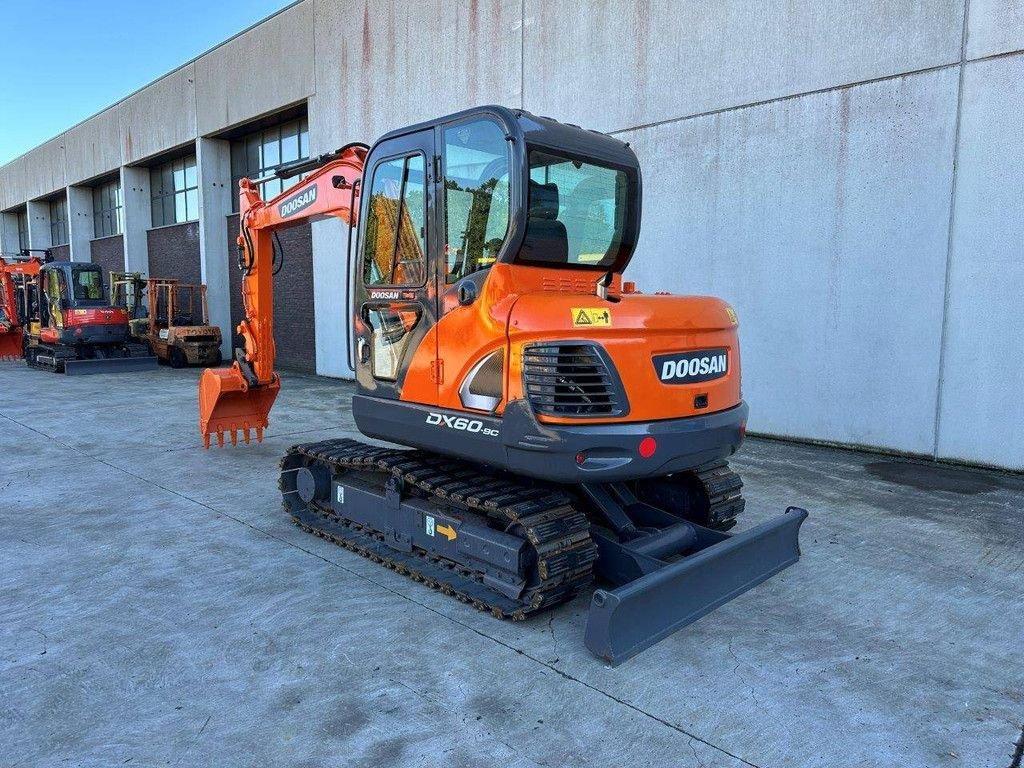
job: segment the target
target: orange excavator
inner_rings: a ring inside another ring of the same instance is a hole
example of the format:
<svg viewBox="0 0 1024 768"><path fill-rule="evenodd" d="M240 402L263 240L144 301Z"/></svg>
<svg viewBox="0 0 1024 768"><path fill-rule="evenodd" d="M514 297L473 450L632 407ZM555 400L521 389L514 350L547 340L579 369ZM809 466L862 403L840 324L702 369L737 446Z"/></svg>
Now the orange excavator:
<svg viewBox="0 0 1024 768"><path fill-rule="evenodd" d="M8 261L0 256L0 360L21 360L24 356L24 325L27 317L28 303L27 292L34 290L35 280L44 262L44 258L29 255Z"/></svg>
<svg viewBox="0 0 1024 768"><path fill-rule="evenodd" d="M388 133L372 146L351 143L335 153L279 167L274 176L309 175L273 199L262 201L257 180L241 180L239 252L246 319L237 328L244 342L231 368L205 370L199 384L200 426L205 443L262 437L282 381L274 370L273 275L281 262L275 232L306 221L335 216L348 225L348 286L338 286L338 308L347 306L353 334L348 357L357 382L351 410L361 433L405 448L341 439L295 445L281 459L279 483L285 510L299 526L500 617L517 620L569 600L595 582L584 640L596 655L616 665L798 561L798 533L807 511L797 508L739 533L729 533L744 505L740 479L726 463L744 440L748 409L741 397L737 314L720 298L642 293L622 276L637 246L641 208L641 168L628 143L517 109L481 107Z"/></svg>

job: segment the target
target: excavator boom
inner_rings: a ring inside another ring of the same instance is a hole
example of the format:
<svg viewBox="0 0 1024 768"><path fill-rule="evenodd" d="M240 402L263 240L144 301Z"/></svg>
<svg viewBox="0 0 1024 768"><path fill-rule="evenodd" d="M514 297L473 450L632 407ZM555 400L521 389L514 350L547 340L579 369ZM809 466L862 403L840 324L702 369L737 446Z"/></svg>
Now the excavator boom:
<svg viewBox="0 0 1024 768"><path fill-rule="evenodd" d="M275 352L273 318L274 232L314 220L335 217L352 226L356 221L363 168L368 148L361 144L349 144L336 152L318 159L278 169L276 176L286 177L318 165L309 175L274 198L264 201L259 194L259 180L241 179L240 187L239 269L243 272L242 291L245 318L236 328L244 343L230 368L205 369L199 384L200 428L206 448L215 434L219 447L224 445L226 434L235 445L240 433L248 444L252 430L260 441L280 386L280 380L274 370Z"/></svg>

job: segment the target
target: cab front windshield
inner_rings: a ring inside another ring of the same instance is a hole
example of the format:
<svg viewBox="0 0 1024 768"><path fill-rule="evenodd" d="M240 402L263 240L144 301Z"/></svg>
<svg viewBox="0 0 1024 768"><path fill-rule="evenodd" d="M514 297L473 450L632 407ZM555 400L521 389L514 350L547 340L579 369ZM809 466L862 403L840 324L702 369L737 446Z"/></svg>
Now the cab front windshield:
<svg viewBox="0 0 1024 768"><path fill-rule="evenodd" d="M550 151L533 149L529 153L529 185L527 207L527 236L522 255L524 261L596 268L612 268L619 257L625 230L629 187L627 174L622 170L559 155Z"/></svg>
<svg viewBox="0 0 1024 768"><path fill-rule="evenodd" d="M104 297L103 292L102 271L92 268L72 268L72 286L73 298L76 302L89 301L102 302Z"/></svg>

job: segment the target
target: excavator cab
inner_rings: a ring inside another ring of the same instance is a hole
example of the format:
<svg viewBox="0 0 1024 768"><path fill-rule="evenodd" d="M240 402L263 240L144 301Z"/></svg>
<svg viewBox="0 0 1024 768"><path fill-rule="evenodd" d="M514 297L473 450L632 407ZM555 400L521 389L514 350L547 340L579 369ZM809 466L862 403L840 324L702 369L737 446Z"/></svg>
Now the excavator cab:
<svg viewBox="0 0 1024 768"><path fill-rule="evenodd" d="M713 297L643 294L621 278L636 248L640 228L641 182L639 162L626 142L519 110L486 106L388 133L370 148L352 144L329 156L287 167L277 175L312 174L271 200L260 199L255 181L241 181L241 261L246 319L238 328L246 343L231 369L206 370L200 383L200 425L204 440L263 430L281 382L273 370L272 282L275 230L326 215L348 222L350 359L357 384L351 410L361 434L419 450L384 449L349 440L294 446L280 464L284 506L299 525L501 615L516 618L571 598L597 576L607 585L593 594L585 642L594 653L617 664L797 562L799 528L808 513L798 508L743 533L728 533L744 508L740 479L726 463L744 440L748 408L741 395L737 315L725 301Z"/></svg>
<svg viewBox="0 0 1024 768"><path fill-rule="evenodd" d="M142 345L134 344L130 341L127 309L108 302L101 266L90 263L55 261L43 265L38 273L36 292L36 312L28 327L25 354L28 365L71 375L155 369L156 361Z"/></svg>

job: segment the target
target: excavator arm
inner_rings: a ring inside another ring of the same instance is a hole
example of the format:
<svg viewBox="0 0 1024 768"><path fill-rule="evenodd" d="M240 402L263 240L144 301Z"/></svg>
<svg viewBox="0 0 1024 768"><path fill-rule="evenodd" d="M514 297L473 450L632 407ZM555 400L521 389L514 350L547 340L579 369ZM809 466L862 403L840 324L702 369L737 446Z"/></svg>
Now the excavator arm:
<svg viewBox="0 0 1024 768"><path fill-rule="evenodd" d="M9 262L0 257L0 360L11 359L20 359L22 355L22 319L19 314L14 276L21 276L23 281L33 280L39 273L43 260L37 257L29 257L23 260Z"/></svg>
<svg viewBox="0 0 1024 768"><path fill-rule="evenodd" d="M275 354L273 306L273 277L277 268L274 243L277 232L306 222L330 217L339 218L351 227L356 224L363 169L368 149L364 144L352 143L335 152L313 160L292 163L275 169L273 176L286 178L308 171L309 175L274 198L265 201L261 198L258 186L262 179L240 181L240 223L238 267L243 273L242 294L245 317L236 329L244 345L235 351L235 359L230 368L205 369L199 383L200 428L206 448L210 446L212 436L216 433L218 445L223 447L226 432L235 445L240 431L247 444L252 430L260 441L268 424L268 416L280 388L280 379L274 370Z"/></svg>

